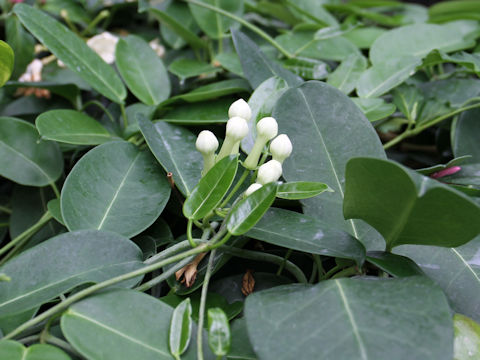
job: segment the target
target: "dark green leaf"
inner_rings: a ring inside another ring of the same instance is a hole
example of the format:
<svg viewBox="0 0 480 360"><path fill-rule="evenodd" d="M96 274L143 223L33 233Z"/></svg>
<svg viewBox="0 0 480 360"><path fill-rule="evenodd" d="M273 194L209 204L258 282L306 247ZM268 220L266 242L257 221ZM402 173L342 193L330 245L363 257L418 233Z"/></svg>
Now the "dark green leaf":
<svg viewBox="0 0 480 360"><path fill-rule="evenodd" d="M352 101L359 107L370 122L380 120L388 117L394 113L397 107L394 104L385 102L382 98L351 98Z"/></svg>
<svg viewBox="0 0 480 360"><path fill-rule="evenodd" d="M324 281L314 286L290 285L254 293L247 297L245 309L249 338L258 357L265 360L274 360L291 359L299 356L303 359L348 359L371 360L384 359L387 353L390 360L418 359L425 360L451 360L453 353L453 327L449 306L441 290L425 277L410 277L394 279L383 279L373 278L332 280Z"/></svg>
<svg viewBox="0 0 480 360"><path fill-rule="evenodd" d="M259 189L236 204L231 210L225 221L229 232L234 235L240 235L251 229L262 217L274 201L276 195L277 187L277 183L270 183L265 185L264 185Z"/></svg>
<svg viewBox="0 0 480 360"><path fill-rule="evenodd" d="M247 331L245 318L239 318L232 322L231 329L232 339L231 348L228 355L227 354L227 359L234 359L255 360L257 359L249 340Z"/></svg>
<svg viewBox="0 0 480 360"><path fill-rule="evenodd" d="M175 106L173 109L169 110L160 117L162 122L176 123L186 125L192 125L225 123L228 120L227 111L230 105L234 101L230 98L224 98L226 99L221 99L204 102L185 104L180 105L182 106Z"/></svg>
<svg viewBox="0 0 480 360"><path fill-rule="evenodd" d="M192 333L192 307L190 303L190 298L187 298L178 305L173 312L170 326L169 339L169 344L170 352L178 357L184 353L188 347Z"/></svg>
<svg viewBox="0 0 480 360"><path fill-rule="evenodd" d="M11 277L11 282L2 283L2 291L0 295L0 313L16 313L27 310L46 302L68 291L81 284L103 281L142 267L142 254L138 247L128 239L114 233L89 230L68 233L57 236L42 243L22 253L9 261L0 268L0 272L4 272ZM122 285L130 286L136 283L139 279L134 279ZM54 261L45 262L45 259L54 259Z"/></svg>
<svg viewBox="0 0 480 360"><path fill-rule="evenodd" d="M127 236L133 236L144 230L154 222L163 210L170 196L170 187L160 168L148 151L140 151L132 144L125 142L110 142L97 147L91 150L78 161L66 179L61 196L61 202L62 216L69 231L86 229L109 230Z"/></svg>
<svg viewBox="0 0 480 360"><path fill-rule="evenodd" d="M305 252L343 258L354 259L358 264L362 264L365 257L365 248L360 242L344 232L309 216L283 209L275 208L270 208L263 217L247 234L247 236L273 244L287 248Z"/></svg>
<svg viewBox="0 0 480 360"><path fill-rule="evenodd" d="M40 134L44 139L73 144L92 145L101 144L112 140L112 136L98 121L83 113L73 110L50 110L39 115L36 120L36 126Z"/></svg>
<svg viewBox="0 0 480 360"><path fill-rule="evenodd" d="M231 28L238 28L239 24L232 19L224 16L216 12L194 4L193 3L189 3L190 10L197 23L200 27L210 38L217 39L223 38L225 33ZM201 0L199 1L216 7L235 15L240 16L243 14L243 0L238 0L234 1L228 0Z"/></svg>
<svg viewBox="0 0 480 360"><path fill-rule="evenodd" d="M195 35L200 30L195 21L191 13L187 4L174 1L175 2L170 2L161 15L157 16L162 23L161 30L162 38L174 49L180 49L188 42L184 40L184 36L192 40L190 42L192 46L198 42L203 45L201 39L193 36L192 33ZM170 19L170 22L164 20L162 21L162 17L164 18ZM151 12L155 15L157 12ZM171 19L175 20L173 23Z"/></svg>
<svg viewBox="0 0 480 360"><path fill-rule="evenodd" d="M355 158L348 162L346 168L346 185L344 207L344 214L346 218L362 218L384 236L388 249L401 244L433 245L449 247L463 245L480 233L480 222L476 221L480 215L480 208L466 196L436 181L409 170L391 161L372 158Z"/></svg>
<svg viewBox="0 0 480 360"><path fill-rule="evenodd" d="M216 208L227 193L235 177L238 166L238 156L231 156L224 158L214 165L202 178L198 184L193 190L184 203L183 208L183 213L186 218L193 220L202 219Z"/></svg>
<svg viewBox="0 0 480 360"><path fill-rule="evenodd" d="M54 19L35 8L25 4L21 3L15 5L14 11L24 26L58 58L63 61L66 65L99 92L113 101L118 103L122 103L126 96L126 89L118 76L113 69L109 66L91 49L80 38Z"/></svg>
<svg viewBox="0 0 480 360"><path fill-rule="evenodd" d="M224 356L229 352L231 344L231 335L228 320L225 314L222 309L218 308L209 308L208 311L208 341L210 348L216 356Z"/></svg>
<svg viewBox="0 0 480 360"><path fill-rule="evenodd" d="M273 76L276 76L285 80L289 86L294 86L301 83L301 79L284 68L268 59L256 44L248 37L240 31L232 31L232 36L237 54L239 56L245 78L249 81L253 89L255 89L263 82Z"/></svg>
<svg viewBox="0 0 480 360"><path fill-rule="evenodd" d="M456 156L471 155L472 157L467 160L467 162L474 163L480 163L480 148L479 144L480 134L480 122L478 121L480 114L480 109L474 109L466 112L462 113L456 124L454 135L454 142L453 151Z"/></svg>
<svg viewBox="0 0 480 360"><path fill-rule="evenodd" d="M139 117L138 123L142 133L149 147L166 172L171 172L176 185L182 194L189 196L200 179L202 167L202 157L195 147L195 135L188 130L182 127L158 121L155 125L144 117Z"/></svg>
<svg viewBox="0 0 480 360"><path fill-rule="evenodd" d="M0 117L0 175L1 175L23 185L36 186L44 186L54 182L59 178L63 170L63 161L61 153L56 143L41 140L35 127L29 123L19 119L7 117Z"/></svg>
<svg viewBox="0 0 480 360"><path fill-rule="evenodd" d="M367 253L367 261L376 266L380 269L386 272L395 277L403 277L419 275L424 275L424 274L420 267L412 260L407 257L402 256L394 254L388 252L372 251Z"/></svg>
<svg viewBox="0 0 480 360"><path fill-rule="evenodd" d="M362 73L366 70L367 66L367 60L363 55L359 54L352 54L343 61L335 70L335 71L329 74L327 83L338 88L341 91L346 94L348 94L354 90L359 79Z"/></svg>
<svg viewBox="0 0 480 360"><path fill-rule="evenodd" d="M71 358L63 351L51 345L45 344L35 344L26 348L22 343L11 340L4 340L0 342L0 359L17 360L70 360Z"/></svg>
<svg viewBox="0 0 480 360"><path fill-rule="evenodd" d="M150 105L157 105L168 98L170 94L170 81L166 70L161 59L158 56L151 48L148 43L138 36L130 35L125 38L120 39L117 44L115 54L117 67L128 87L137 98L145 104Z"/></svg>
<svg viewBox="0 0 480 360"><path fill-rule="evenodd" d="M345 165L350 158L362 154L381 158L385 157L382 146L371 124L364 116L359 108L345 95L338 90L326 84L314 81L310 81L296 88L288 90L277 102L273 115L277 119L280 129L289 136L293 144L293 154L283 162L283 176L288 181L313 181L326 183L335 191L331 193L325 193L319 197L302 201L305 214L317 218L326 223L344 230L363 242L368 250L380 249L382 245L381 239L372 232L370 227L356 221L344 221L342 210L344 193Z"/></svg>
<svg viewBox="0 0 480 360"><path fill-rule="evenodd" d="M207 74L214 73L222 70L205 62L189 59L182 58L172 62L168 68L169 71L181 79L185 79L202 75Z"/></svg>
<svg viewBox="0 0 480 360"><path fill-rule="evenodd" d="M27 66L34 58L34 46L35 42L33 38L22 26L18 18L13 16L8 16L5 22L6 41L12 48L15 54L14 67L12 78L16 79L23 74Z"/></svg>
<svg viewBox="0 0 480 360"><path fill-rule="evenodd" d="M48 210L55 220L57 220L60 224L65 225L62 217L61 210L61 206L60 199L56 198L51 200L47 203L47 206Z"/></svg>
<svg viewBox="0 0 480 360"><path fill-rule="evenodd" d="M76 107L79 107L80 93L80 88L75 84L60 84L52 82L26 82L14 81L10 81L5 84L5 88L14 88L16 89L24 87L34 87L48 90L52 94L58 95L70 101L71 104Z"/></svg>

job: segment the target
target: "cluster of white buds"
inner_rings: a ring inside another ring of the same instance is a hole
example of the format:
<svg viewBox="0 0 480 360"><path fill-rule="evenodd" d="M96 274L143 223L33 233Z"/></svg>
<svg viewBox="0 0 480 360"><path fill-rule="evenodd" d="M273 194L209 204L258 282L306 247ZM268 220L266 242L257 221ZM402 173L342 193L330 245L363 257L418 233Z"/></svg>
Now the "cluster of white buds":
<svg viewBox="0 0 480 360"><path fill-rule="evenodd" d="M253 147L248 156L243 164L246 169L253 170L257 168L259 159L269 141L273 139L270 145L270 151L272 155L272 159L258 168L256 184L252 184L248 189L246 193L248 195L265 184L276 181L282 176L282 162L292 153L292 145L287 135L283 134L277 136L278 132L278 125L276 120L272 117L264 117L256 124L257 134L256 139ZM197 150L202 154L204 161L202 176L206 174L213 166L217 162L227 156L238 154L240 143L249 131L249 127L248 123L253 115L248 103L241 99L234 102L230 107L228 111L229 120L227 122L225 139L217 156L215 153L220 143L212 132L205 130L199 133L196 143Z"/></svg>

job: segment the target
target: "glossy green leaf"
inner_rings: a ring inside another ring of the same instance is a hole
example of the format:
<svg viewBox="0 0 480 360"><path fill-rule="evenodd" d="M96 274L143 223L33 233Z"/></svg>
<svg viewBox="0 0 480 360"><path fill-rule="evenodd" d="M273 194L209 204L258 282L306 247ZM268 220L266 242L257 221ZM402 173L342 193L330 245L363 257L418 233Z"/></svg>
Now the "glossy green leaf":
<svg viewBox="0 0 480 360"><path fill-rule="evenodd" d="M71 306L61 318L61 326L63 334L72 346L84 356L91 359L122 360L140 359L147 360L172 359L169 349L168 337L173 308L155 298L145 294L131 290L117 290L103 293L86 299ZM196 359L196 340L194 335L189 348L181 359ZM212 359L213 355L208 352L205 359ZM196 334L195 328L192 334Z"/></svg>
<svg viewBox="0 0 480 360"><path fill-rule="evenodd" d="M137 98L145 104L150 105L157 105L168 98L170 94L170 81L165 67L162 61L148 43L138 36L130 35L119 40L116 47L115 56L118 69L128 87Z"/></svg>
<svg viewBox="0 0 480 360"><path fill-rule="evenodd" d="M480 124L479 120L480 112L477 108L466 112L462 113L456 124L454 135L454 144L453 149L455 156L471 155L472 157L466 160L471 163L480 163L480 148L479 144L480 132Z"/></svg>
<svg viewBox="0 0 480 360"><path fill-rule="evenodd" d="M168 12L153 8L149 8L148 11L154 15L161 23L163 27L167 27L173 32L179 35L185 42L189 44L194 48L207 48L207 43L198 37L189 24L193 24L190 22L188 20L186 24L182 17L182 19L177 18L176 16Z"/></svg>
<svg viewBox="0 0 480 360"><path fill-rule="evenodd" d="M219 39L223 38L225 33L231 28L238 28L239 24L232 19L209 9L190 3L188 3L192 14L197 23L204 32L212 39ZM241 16L243 13L243 9L244 5L242 0L233 1L229 0L201 0L199 1L221 9L237 16Z"/></svg>
<svg viewBox="0 0 480 360"><path fill-rule="evenodd" d="M409 277L394 279L364 278L360 279L344 279L323 281L314 286L290 285L254 293L246 298L245 313L249 338L258 357L265 360L291 359L300 356L305 359L346 359L375 360L385 358L386 353L391 360L415 359L430 360L451 360L453 353L453 327L449 306L441 290L425 277Z"/></svg>
<svg viewBox="0 0 480 360"><path fill-rule="evenodd" d="M112 140L112 136L98 121L83 113L73 110L52 110L43 113L38 116L36 120L36 126L43 139L52 140L71 144L90 145L95 145L104 143Z"/></svg>
<svg viewBox="0 0 480 360"><path fill-rule="evenodd" d="M163 10L157 12L164 12L158 17L162 23L161 30L162 38L174 49L180 49L187 43L181 35L189 34L191 39L195 39L192 44L198 42L203 42L198 38L192 36L192 32L195 35L200 30L191 13L187 4L175 1L168 4L168 6ZM175 22L162 21L162 17L168 17L168 19L173 19Z"/></svg>
<svg viewBox="0 0 480 360"><path fill-rule="evenodd" d="M424 275L424 274L420 267L412 260L407 257L402 256L388 252L372 251L367 253L367 261L372 264L376 266L380 269L386 272L395 277L403 277L419 275Z"/></svg>
<svg viewBox="0 0 480 360"><path fill-rule="evenodd" d="M229 107L234 100L228 97L204 102L184 104L180 106L176 106L166 111L161 117L161 121L185 125L192 125L226 123L228 119L227 111Z"/></svg>
<svg viewBox="0 0 480 360"><path fill-rule="evenodd" d="M368 156L385 157L382 146L371 124L364 116L359 108L345 95L338 90L324 83L313 81L309 81L298 87L287 91L277 102L273 114L279 125L279 129L290 137L294 150L291 155L283 164L283 176L288 181L313 181L326 183L335 191L331 193L325 193L318 197L302 201L305 214L319 219L324 222L349 232L364 243L368 250L381 249L383 245L381 239L373 233L371 227L356 221L345 221L342 211L344 192L345 166L350 157L362 155Z"/></svg>
<svg viewBox="0 0 480 360"><path fill-rule="evenodd" d="M454 78L452 79L448 79L432 81L420 84L420 88L425 98L438 101L442 104L446 104L456 108L460 107L470 99L476 97L480 92L480 79L468 79Z"/></svg>
<svg viewBox="0 0 480 360"><path fill-rule="evenodd" d="M37 131L34 126L27 122L16 118L4 117L0 117L0 175L20 184L32 186L44 186L54 182L59 178L63 170L63 159L57 144L49 141L42 141Z"/></svg>
<svg viewBox="0 0 480 360"><path fill-rule="evenodd" d="M309 198L314 197L324 192L334 192L327 184L316 182L306 182L300 181L298 182L290 182L279 185L277 191L277 197L290 200L296 200L305 199Z"/></svg>
<svg viewBox="0 0 480 360"><path fill-rule="evenodd" d="M431 51L435 49L447 52L455 51L471 47L476 43L471 39L474 32L478 30L478 23L471 21L457 21L441 25L431 24L416 24L404 26L387 32L377 38L370 49L369 56L371 61L374 66L381 64L390 59L399 58L406 56L412 56L418 58L425 56Z"/></svg>
<svg viewBox="0 0 480 360"><path fill-rule="evenodd" d="M79 107L80 95L80 88L75 84L65 84L50 82L45 81L32 83L33 82L8 81L5 85L6 89L12 88L16 89L24 87L34 87L48 90L52 94L60 96L70 101L71 105L75 107Z"/></svg>
<svg viewBox="0 0 480 360"><path fill-rule="evenodd" d="M0 341L0 359L17 360L69 360L71 359L65 352L58 348L48 344L36 344L32 345L27 348L22 343L11 340Z"/></svg>
<svg viewBox="0 0 480 360"><path fill-rule="evenodd" d="M273 76L260 84L254 91L250 97L248 103L252 111L252 118L250 121L249 126L250 130L246 137L241 140L241 149L248 154L251 150L253 148L256 136L256 123L264 117L272 116L273 109L277 101L289 87L285 80L276 76Z"/></svg>
<svg viewBox="0 0 480 360"><path fill-rule="evenodd" d="M0 272L8 273L12 281L1 284L2 290L0 297L0 314L15 313L28 310L40 305L70 290L79 285L91 282L99 282L137 269L142 266L142 254L138 247L127 238L113 233L88 230L62 234L46 241L24 252L10 260L1 267ZM136 283L138 279L127 281L123 286L130 286ZM56 260L45 262L46 258Z"/></svg>
<svg viewBox="0 0 480 360"><path fill-rule="evenodd" d="M231 336L229 324L228 320L225 314L222 309L218 308L209 308L208 311L208 341L211 351L217 356L222 356L227 355L229 351L231 346Z"/></svg>
<svg viewBox="0 0 480 360"><path fill-rule="evenodd" d="M122 103L126 96L126 89L118 76L113 69L109 66L91 49L80 38L54 19L35 8L25 4L21 3L15 5L14 11L24 26L42 43L59 59L63 61L66 65L99 92L116 103Z"/></svg>
<svg viewBox="0 0 480 360"><path fill-rule="evenodd" d="M351 98L352 101L359 107L370 122L380 120L388 117L394 113L397 107L394 104L385 102L382 98Z"/></svg>
<svg viewBox="0 0 480 360"><path fill-rule="evenodd" d="M480 296L480 262L478 259L478 253L480 249L480 236L477 236L475 239L464 245L456 248L447 248L432 246L419 246L407 245L396 248L395 253L407 256L412 259L421 267L425 274L431 278L441 287L448 297L450 305L454 311L464 314L472 318L476 321L480 321L480 302L477 300Z"/></svg>
<svg viewBox="0 0 480 360"><path fill-rule="evenodd" d="M61 210L61 204L60 199L56 198L51 200L47 203L47 206L48 210L55 220L57 220L60 224L65 225L62 217Z"/></svg>
<svg viewBox="0 0 480 360"><path fill-rule="evenodd" d="M194 220L201 219L214 210L220 203L230 188L237 172L238 164L238 156L232 156L224 158L214 165L201 179L198 184L193 190L184 203L183 208L183 215L189 219Z"/></svg>
<svg viewBox="0 0 480 360"><path fill-rule="evenodd" d="M362 264L365 257L365 248L360 242L352 237L348 234L312 217L284 209L276 208L272 208L267 211L263 217L247 234L249 237L260 240L279 246L309 253L343 258L354 259L358 264Z"/></svg>
<svg viewBox="0 0 480 360"><path fill-rule="evenodd" d="M359 79L362 73L366 70L367 66L367 62L366 58L362 55L357 54L353 54L345 59L328 77L327 83L337 88L344 93L348 94L354 90Z"/></svg>
<svg viewBox="0 0 480 360"><path fill-rule="evenodd" d="M163 122L158 122L154 124L145 118L140 116L138 123L142 133L150 149L167 173L171 172L176 185L182 194L189 196L200 179L203 161L201 154L195 149L195 135L188 130L179 126L173 125Z"/></svg>
<svg viewBox="0 0 480 360"><path fill-rule="evenodd" d="M225 80L213 83L199 87L192 91L187 93L175 96L166 101L165 103L169 103L173 101L179 100L183 100L189 102L198 102L212 99L232 94L239 93L249 92L250 88L249 84L243 79L233 79L229 80Z"/></svg>
<svg viewBox="0 0 480 360"><path fill-rule="evenodd" d="M419 58L412 56L406 56L402 57L391 57L380 63L375 64L364 72L360 77L356 85L357 87L357 93L360 97L371 98L380 96L402 83L412 75L415 73L415 69L421 64L421 60Z"/></svg>
<svg viewBox="0 0 480 360"><path fill-rule="evenodd" d="M454 166L458 166L463 164L464 163L468 162L468 160L472 157L469 155L464 155L466 156L462 156L455 158L451 160L445 164L441 164L435 165L425 168L420 169L416 169L416 171L423 175L429 175L434 173Z"/></svg>
<svg viewBox="0 0 480 360"><path fill-rule="evenodd" d="M125 142L111 142L99 146L91 150L78 161L68 176L64 184L61 195L61 202L62 216L69 231L86 229L109 230L129 237L140 233L152 224L160 214L168 201L170 194L170 185L153 157L148 151L140 151L132 144Z"/></svg>
<svg viewBox="0 0 480 360"><path fill-rule="evenodd" d="M231 327L232 340L230 352L227 355L227 359L234 359L255 360L257 359L249 340L247 331L245 318L238 318L232 322Z"/></svg>
<svg viewBox="0 0 480 360"><path fill-rule="evenodd" d="M220 64L223 68L233 73L242 77L244 77L243 71L239 56L235 53L233 52L231 53L223 52L216 55L214 60L215 62Z"/></svg>
<svg viewBox="0 0 480 360"><path fill-rule="evenodd" d="M189 297L181 302L178 306L176 306L172 316L169 335L169 344L170 352L177 358L185 352L189 345L192 332L192 308Z"/></svg>
<svg viewBox="0 0 480 360"><path fill-rule="evenodd" d="M239 31L232 31L232 36L236 51L239 56L245 78L249 81L253 89L255 89L263 82L273 76L276 76L283 79L291 86L298 85L302 80L287 70L283 68L278 64L267 58L257 45L246 35Z"/></svg>
<svg viewBox="0 0 480 360"><path fill-rule="evenodd" d="M11 47L4 41L0 40L0 87L4 85L11 75L14 67L14 53Z"/></svg>
<svg viewBox="0 0 480 360"><path fill-rule="evenodd" d="M264 185L258 190L243 199L235 205L233 207L230 211L225 221L229 232L234 235L239 235L243 234L252 228L262 217L274 201L276 195L277 187L277 183L271 183Z"/></svg>
<svg viewBox="0 0 480 360"><path fill-rule="evenodd" d="M33 38L23 27L17 17L9 16L5 20L5 29L6 41L12 48L15 54L13 75L12 73L12 79L17 79L22 74L23 74L27 66L34 58L34 48L35 42Z"/></svg>
<svg viewBox="0 0 480 360"><path fill-rule="evenodd" d="M191 77L195 77L207 74L215 73L221 70L221 69L214 66L205 62L191 59L182 58L174 61L168 66L168 70L172 73L177 76L181 79L186 79Z"/></svg>
<svg viewBox="0 0 480 360"><path fill-rule="evenodd" d="M454 344L454 360L466 360L480 357L480 325L471 319L461 314L454 314L454 331L455 335Z"/></svg>
<svg viewBox="0 0 480 360"><path fill-rule="evenodd" d="M345 219L360 218L364 220L380 232L386 241L388 250L400 244L434 245L448 247L459 246L468 242L480 233L480 222L476 221L480 214L480 207L463 194L427 177L422 176L392 161L372 158L355 158L348 162L346 168L346 179L344 209Z"/></svg>

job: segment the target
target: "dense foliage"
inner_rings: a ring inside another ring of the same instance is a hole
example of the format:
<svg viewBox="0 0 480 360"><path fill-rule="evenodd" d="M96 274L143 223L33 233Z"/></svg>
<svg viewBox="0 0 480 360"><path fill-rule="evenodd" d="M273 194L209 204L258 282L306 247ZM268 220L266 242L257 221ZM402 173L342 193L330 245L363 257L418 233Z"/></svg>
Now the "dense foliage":
<svg viewBox="0 0 480 360"><path fill-rule="evenodd" d="M0 209L0 359L251 359L463 360L480 358L480 98L480 3L474 0L448 1L429 7L389 0L76 0L1 0L4 41L0 41Z"/></svg>

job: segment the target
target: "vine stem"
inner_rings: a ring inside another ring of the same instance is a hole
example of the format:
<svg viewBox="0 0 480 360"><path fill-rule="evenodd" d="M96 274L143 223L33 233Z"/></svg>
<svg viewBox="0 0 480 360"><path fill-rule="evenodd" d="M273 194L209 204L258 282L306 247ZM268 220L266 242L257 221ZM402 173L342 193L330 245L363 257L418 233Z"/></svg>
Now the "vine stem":
<svg viewBox="0 0 480 360"><path fill-rule="evenodd" d="M3 212L7 214L11 214L12 212L12 210L11 209L0 205L0 212Z"/></svg>
<svg viewBox="0 0 480 360"><path fill-rule="evenodd" d="M99 101L95 100L90 100L84 104L80 110L81 111L85 110L87 107L91 105L95 105L103 111L107 116L112 123L115 123L115 119L114 118L108 109L102 104Z"/></svg>
<svg viewBox="0 0 480 360"><path fill-rule="evenodd" d="M219 208L223 208L228 202L232 197L238 190L241 186L248 176L250 172L249 170L245 170L244 172L237 183L224 200L220 205Z"/></svg>
<svg viewBox="0 0 480 360"><path fill-rule="evenodd" d="M406 138L416 135L428 128L442 121L458 114L465 111L476 108L480 108L480 103L472 105L463 107L455 110L449 113L445 114L423 124L418 126L413 129L408 129L385 144L383 146L385 150L397 144Z"/></svg>
<svg viewBox="0 0 480 360"><path fill-rule="evenodd" d="M203 351L203 343L202 338L203 332L203 328L205 313L206 302L208 289L210 278L212 274L213 268L213 262L215 255L216 250L212 250L210 254L206 272L202 286L201 297L200 301L199 314L197 333L197 360L204 360Z"/></svg>
<svg viewBox="0 0 480 360"><path fill-rule="evenodd" d="M15 246L25 240L27 240L47 222L52 218L52 215L47 211L36 223L26 230L20 234L2 248L0 250L0 255L4 254L6 252L11 248Z"/></svg>
<svg viewBox="0 0 480 360"><path fill-rule="evenodd" d="M265 32L256 26L251 24L247 21L241 18L222 9L200 1L194 0L183 0L189 3L202 7L206 8L230 18L248 28L263 38L275 47L281 53L288 58L292 58L295 56L285 49L277 42Z"/></svg>

